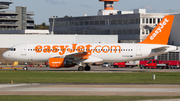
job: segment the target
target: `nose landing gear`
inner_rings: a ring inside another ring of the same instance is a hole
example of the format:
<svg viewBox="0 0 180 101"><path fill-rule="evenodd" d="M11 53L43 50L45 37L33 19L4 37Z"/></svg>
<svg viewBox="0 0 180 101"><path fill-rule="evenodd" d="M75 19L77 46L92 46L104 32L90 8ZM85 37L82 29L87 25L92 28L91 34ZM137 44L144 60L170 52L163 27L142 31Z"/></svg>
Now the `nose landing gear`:
<svg viewBox="0 0 180 101"><path fill-rule="evenodd" d="M27 63L26 61L25 66L23 69L24 70L28 70Z"/></svg>

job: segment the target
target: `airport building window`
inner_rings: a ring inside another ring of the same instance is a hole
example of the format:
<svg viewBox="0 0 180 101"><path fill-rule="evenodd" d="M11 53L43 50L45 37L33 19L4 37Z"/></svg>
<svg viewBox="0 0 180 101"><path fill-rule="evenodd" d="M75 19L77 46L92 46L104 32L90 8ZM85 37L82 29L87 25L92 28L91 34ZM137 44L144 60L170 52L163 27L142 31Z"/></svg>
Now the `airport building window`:
<svg viewBox="0 0 180 101"><path fill-rule="evenodd" d="M152 24L152 18L150 18L149 21L150 24Z"/></svg>
<svg viewBox="0 0 180 101"><path fill-rule="evenodd" d="M145 29L142 29L142 34L145 34Z"/></svg>
<svg viewBox="0 0 180 101"><path fill-rule="evenodd" d="M87 34L89 32L87 30L83 30L83 34Z"/></svg>
<svg viewBox="0 0 180 101"><path fill-rule="evenodd" d="M110 20L110 24L112 25L116 25L116 20Z"/></svg>
<svg viewBox="0 0 180 101"><path fill-rule="evenodd" d="M67 27L68 26L68 22L63 22L63 26Z"/></svg>
<svg viewBox="0 0 180 101"><path fill-rule="evenodd" d="M83 23L83 21L79 21L79 25L81 26L85 25Z"/></svg>
<svg viewBox="0 0 180 101"><path fill-rule="evenodd" d="M99 21L95 21L95 25L99 25Z"/></svg>
<svg viewBox="0 0 180 101"><path fill-rule="evenodd" d="M59 22L59 25L60 27L64 25L63 24L62 22Z"/></svg>
<svg viewBox="0 0 180 101"><path fill-rule="evenodd" d="M149 30L147 28L146 30L146 34L149 34Z"/></svg>
<svg viewBox="0 0 180 101"><path fill-rule="evenodd" d="M116 33L117 35L116 30L111 30L111 34L114 35L116 35Z"/></svg>
<svg viewBox="0 0 180 101"><path fill-rule="evenodd" d="M128 19L123 19L123 24L128 24Z"/></svg>
<svg viewBox="0 0 180 101"><path fill-rule="evenodd" d="M105 25L105 20L100 20L100 25Z"/></svg>
<svg viewBox="0 0 180 101"><path fill-rule="evenodd" d="M161 19L162 18L158 18L158 23L160 23Z"/></svg>
<svg viewBox="0 0 180 101"><path fill-rule="evenodd" d="M122 19L118 19L117 22L117 24L122 24Z"/></svg>
<svg viewBox="0 0 180 101"><path fill-rule="evenodd" d="M169 60L179 60L179 52L169 52Z"/></svg>
<svg viewBox="0 0 180 101"><path fill-rule="evenodd" d="M134 34L140 34L140 29L135 29L134 32Z"/></svg>
<svg viewBox="0 0 180 101"><path fill-rule="evenodd" d="M90 21L90 25L95 25L95 22L94 21Z"/></svg>
<svg viewBox="0 0 180 101"><path fill-rule="evenodd" d="M123 34L128 34L128 30L123 30Z"/></svg>
<svg viewBox="0 0 180 101"><path fill-rule="evenodd" d="M73 24L74 26L78 26L78 22L74 22Z"/></svg>
<svg viewBox="0 0 180 101"><path fill-rule="evenodd" d="M69 22L69 26L73 26L73 22Z"/></svg>
<svg viewBox="0 0 180 101"><path fill-rule="evenodd" d="M117 30L117 34L120 35L122 34L122 30Z"/></svg>
<svg viewBox="0 0 180 101"><path fill-rule="evenodd" d="M156 18L153 18L153 24L156 24Z"/></svg>
<svg viewBox="0 0 180 101"><path fill-rule="evenodd" d="M138 24L140 24L140 19L138 17L136 20L135 18L135 23Z"/></svg>
<svg viewBox="0 0 180 101"><path fill-rule="evenodd" d="M158 60L168 60L168 53L165 54L159 55L158 56Z"/></svg>
<svg viewBox="0 0 180 101"><path fill-rule="evenodd" d="M89 25L89 21L84 21L84 25Z"/></svg>
<svg viewBox="0 0 180 101"><path fill-rule="evenodd" d="M128 24L128 19L123 19L123 24Z"/></svg>
<svg viewBox="0 0 180 101"><path fill-rule="evenodd" d="M150 23L149 22L149 19L147 17L146 19L146 24Z"/></svg>
<svg viewBox="0 0 180 101"><path fill-rule="evenodd" d="M144 25L145 21L145 18L142 18L142 22Z"/></svg>
<svg viewBox="0 0 180 101"><path fill-rule="evenodd" d="M152 29L149 29L149 33L153 32L152 31Z"/></svg>
<svg viewBox="0 0 180 101"><path fill-rule="evenodd" d="M133 33L134 31L133 30L129 30L129 34L135 34Z"/></svg>
<svg viewBox="0 0 180 101"><path fill-rule="evenodd" d="M129 19L129 24L134 24L134 19Z"/></svg>

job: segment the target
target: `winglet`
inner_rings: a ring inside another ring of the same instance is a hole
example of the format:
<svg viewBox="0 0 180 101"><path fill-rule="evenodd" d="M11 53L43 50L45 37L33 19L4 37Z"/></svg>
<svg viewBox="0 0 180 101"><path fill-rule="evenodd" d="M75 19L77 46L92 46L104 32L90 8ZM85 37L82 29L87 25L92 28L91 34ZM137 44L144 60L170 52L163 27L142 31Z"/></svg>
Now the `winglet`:
<svg viewBox="0 0 180 101"><path fill-rule="evenodd" d="M144 41L140 42L140 44L160 44L167 45L169 38L173 22L174 18L174 15L169 15L165 16L162 20L154 29L148 36Z"/></svg>

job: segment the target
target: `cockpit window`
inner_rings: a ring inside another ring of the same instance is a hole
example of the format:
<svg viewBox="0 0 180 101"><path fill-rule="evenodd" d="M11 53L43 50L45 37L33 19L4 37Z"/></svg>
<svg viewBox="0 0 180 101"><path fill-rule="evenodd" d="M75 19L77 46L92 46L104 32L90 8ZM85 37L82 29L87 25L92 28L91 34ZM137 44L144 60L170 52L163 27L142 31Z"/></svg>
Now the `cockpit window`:
<svg viewBox="0 0 180 101"><path fill-rule="evenodd" d="M11 48L8 50L12 51L16 51L16 48Z"/></svg>

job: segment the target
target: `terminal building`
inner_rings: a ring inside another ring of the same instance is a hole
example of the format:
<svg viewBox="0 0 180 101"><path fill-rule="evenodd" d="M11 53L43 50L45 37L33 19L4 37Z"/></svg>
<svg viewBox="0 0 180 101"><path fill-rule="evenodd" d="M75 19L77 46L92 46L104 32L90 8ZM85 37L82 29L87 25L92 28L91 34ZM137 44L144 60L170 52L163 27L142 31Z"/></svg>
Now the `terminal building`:
<svg viewBox="0 0 180 101"><path fill-rule="evenodd" d="M148 35L154 28L162 19L165 15L169 15L166 13L148 13L147 14L146 9L135 9L132 11L124 11L114 10L113 7L113 1L116 2L120 0L98 0L100 1L104 1L104 10L99 10L97 16L88 16L86 15L78 17L58 18L51 18L49 19L50 25L49 31L59 35L66 34L71 34L90 35L118 35L118 42L121 43L126 43L139 42L145 39Z"/></svg>
<svg viewBox="0 0 180 101"><path fill-rule="evenodd" d="M9 10L5 10L3 9L8 9L10 4L12 4L12 2L8 2L0 1L0 31L7 30L5 31L10 30L19 30L34 29L34 19L31 17L35 14L31 11L27 11L27 8L25 7L16 7L16 10L15 11Z"/></svg>
<svg viewBox="0 0 180 101"><path fill-rule="evenodd" d="M120 14L112 15L108 15L88 16L77 17L61 18L51 18L49 19L50 23L50 27L49 31L51 32L53 29L54 33L55 34L61 35L64 34L71 34L90 35L118 35L118 42L121 43L126 43L139 42L145 39L148 35L161 20L166 14L159 13L159 14L148 13L147 14L145 9L134 9L134 11L130 13L122 11L121 12ZM53 24L54 22L54 28L52 28Z"/></svg>

